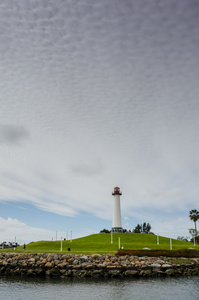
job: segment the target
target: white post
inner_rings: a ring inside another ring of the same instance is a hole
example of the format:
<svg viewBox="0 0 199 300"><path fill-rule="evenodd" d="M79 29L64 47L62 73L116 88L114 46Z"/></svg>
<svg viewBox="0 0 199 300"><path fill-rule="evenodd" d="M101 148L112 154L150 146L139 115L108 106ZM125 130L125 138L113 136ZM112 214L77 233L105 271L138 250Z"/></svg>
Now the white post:
<svg viewBox="0 0 199 300"><path fill-rule="evenodd" d="M62 252L62 236L61 239L61 247L60 251Z"/></svg>
<svg viewBox="0 0 199 300"><path fill-rule="evenodd" d="M111 245L113 242L113 233L111 229Z"/></svg>
<svg viewBox="0 0 199 300"><path fill-rule="evenodd" d="M15 237L15 246L16 244L16 235Z"/></svg>
<svg viewBox="0 0 199 300"><path fill-rule="evenodd" d="M172 250L172 239L170 239L170 250Z"/></svg>
<svg viewBox="0 0 199 300"><path fill-rule="evenodd" d="M57 240L57 230L56 232L56 242Z"/></svg>
<svg viewBox="0 0 199 300"><path fill-rule="evenodd" d="M15 239L14 250L16 250L16 236ZM3 245L3 250L4 248L4 243Z"/></svg>
<svg viewBox="0 0 199 300"><path fill-rule="evenodd" d="M159 235L157 233L157 245L159 245Z"/></svg>
<svg viewBox="0 0 199 300"><path fill-rule="evenodd" d="M68 240L68 233L67 231L66 240Z"/></svg>
<svg viewBox="0 0 199 300"><path fill-rule="evenodd" d="M120 237L118 238L119 244L119 250L120 248Z"/></svg>
<svg viewBox="0 0 199 300"><path fill-rule="evenodd" d="M71 233L71 238L70 242L72 242L72 230Z"/></svg>

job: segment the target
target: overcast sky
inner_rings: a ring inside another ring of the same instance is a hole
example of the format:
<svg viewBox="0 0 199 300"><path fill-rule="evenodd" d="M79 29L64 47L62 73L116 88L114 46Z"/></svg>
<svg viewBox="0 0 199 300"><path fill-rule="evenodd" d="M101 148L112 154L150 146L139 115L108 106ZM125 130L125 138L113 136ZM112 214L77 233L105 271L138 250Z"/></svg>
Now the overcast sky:
<svg viewBox="0 0 199 300"><path fill-rule="evenodd" d="M14 241L15 235L19 242L28 242L44 239L55 239L57 230L59 238L64 237L72 231L75 238L112 227L113 198L112 193L114 186L119 186L122 190L121 203L123 228L131 229L139 223L150 222L153 232L169 237L188 236L188 229L195 226L189 219L189 209L199 209L199 15L199 0L55 0L10 0L0 2L0 211L0 241Z"/></svg>

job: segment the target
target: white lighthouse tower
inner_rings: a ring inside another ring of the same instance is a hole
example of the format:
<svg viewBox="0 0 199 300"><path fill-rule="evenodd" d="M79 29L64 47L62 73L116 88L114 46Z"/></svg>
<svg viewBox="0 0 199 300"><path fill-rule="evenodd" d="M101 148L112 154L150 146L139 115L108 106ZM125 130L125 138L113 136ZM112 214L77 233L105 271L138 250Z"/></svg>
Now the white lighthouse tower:
<svg viewBox="0 0 199 300"><path fill-rule="evenodd" d="M121 216L120 199L120 195L122 195L122 194L119 187L115 187L114 190L115 191L111 194L114 196L114 200L113 215L112 231L115 232L123 232L123 230L121 220Z"/></svg>

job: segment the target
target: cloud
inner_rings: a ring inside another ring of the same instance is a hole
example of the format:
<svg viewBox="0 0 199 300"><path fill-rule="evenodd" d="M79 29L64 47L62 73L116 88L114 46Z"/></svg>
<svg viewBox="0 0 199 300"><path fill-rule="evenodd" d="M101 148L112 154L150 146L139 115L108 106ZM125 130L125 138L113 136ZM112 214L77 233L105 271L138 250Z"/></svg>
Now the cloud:
<svg viewBox="0 0 199 300"><path fill-rule="evenodd" d="M25 127L17 125L0 125L0 144L4 144L21 146L23 141L27 139L30 136L28 131L25 128Z"/></svg>
<svg viewBox="0 0 199 300"><path fill-rule="evenodd" d="M148 191L148 192L151 196L156 198L156 197L171 198L169 197L182 196L183 194L183 190L181 189L176 189L178 188L167 191Z"/></svg>
<svg viewBox="0 0 199 300"><path fill-rule="evenodd" d="M135 213L142 222L141 210L147 213L149 209L156 215L163 211L166 215L174 210L186 218L186 211L198 206L199 134L199 110L198 93L199 64L198 55L199 42L198 27L198 7L193 5L193 1L182 0L174 6L172 0L168 0L163 4L155 0L148 2L134 1L130 4L125 1L117 0L108 4L106 0L94 1L88 5L87 1L51 1L47 5L37 0L31 3L21 2L16 6L10 0L0 5L0 51L2 58L0 67L1 111L0 140L0 201L19 202L30 203L44 211L61 215L77 217L86 212L102 220L111 220L113 203L111 192L114 186L120 186L123 192L121 202L124 214L128 217Z"/></svg>
<svg viewBox="0 0 199 300"><path fill-rule="evenodd" d="M19 244L28 243L33 241L44 240L52 240L53 236L55 236L55 233L49 230L29 226L24 223L23 223L16 219L13 219L9 217L7 220L0 217L0 229L1 241L12 242L14 242L16 236L16 240Z"/></svg>
<svg viewBox="0 0 199 300"><path fill-rule="evenodd" d="M71 165L71 171L80 176L92 176L99 175L103 172L104 168L103 164L98 160L92 163L86 164L80 162L75 164Z"/></svg>
<svg viewBox="0 0 199 300"><path fill-rule="evenodd" d="M186 219L181 217L174 217L168 216L168 217L163 219L161 223L160 220L153 220L152 227L152 231L156 233L166 237L170 237L175 239L179 236L190 236L189 232L189 228L193 228L193 223L192 225L190 221L187 217Z"/></svg>
<svg viewBox="0 0 199 300"><path fill-rule="evenodd" d="M78 213L76 208L70 207L63 203L58 203L58 202L54 200L51 204L49 200L48 202L45 201L44 200L42 204L40 200L40 203L36 204L36 205L38 208L47 212L55 213L60 215L67 216L75 217ZM35 204L34 201L33 203Z"/></svg>

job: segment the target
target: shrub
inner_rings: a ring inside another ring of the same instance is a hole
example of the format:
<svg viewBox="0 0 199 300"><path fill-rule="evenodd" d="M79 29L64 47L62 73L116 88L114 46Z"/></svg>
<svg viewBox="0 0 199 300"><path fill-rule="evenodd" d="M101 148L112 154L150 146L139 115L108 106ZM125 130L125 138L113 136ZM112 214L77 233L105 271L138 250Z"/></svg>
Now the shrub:
<svg viewBox="0 0 199 300"><path fill-rule="evenodd" d="M141 256L156 257L162 256L171 257L182 257L191 258L195 258L199 257L199 251L195 250L188 249L178 250L138 250L128 250L120 249L115 255L123 256L125 255L143 257Z"/></svg>
<svg viewBox="0 0 199 300"><path fill-rule="evenodd" d="M99 232L101 233L109 233L111 232L107 229L104 229Z"/></svg>

